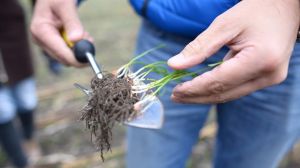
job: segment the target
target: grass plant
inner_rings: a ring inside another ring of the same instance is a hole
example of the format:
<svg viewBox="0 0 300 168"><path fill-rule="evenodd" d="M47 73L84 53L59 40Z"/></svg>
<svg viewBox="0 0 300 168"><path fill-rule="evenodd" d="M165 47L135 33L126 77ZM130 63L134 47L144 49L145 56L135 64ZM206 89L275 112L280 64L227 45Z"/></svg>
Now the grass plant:
<svg viewBox="0 0 300 168"><path fill-rule="evenodd" d="M147 93L152 92L149 95L153 97L157 95L166 85L173 81L179 81L186 77L191 77L193 78L223 63L223 61L221 61L211 64L204 68L191 72L187 70L175 70L169 71L167 68L167 61L161 61L155 62L148 64L143 63L138 61L139 59L156 50L160 49L164 47L164 45L158 45L158 46L148 50L142 53L131 60L126 64L119 68L117 72L117 78L126 77L131 78L133 82L132 89L132 93L140 93L144 95ZM160 79L155 79L146 77L151 73L156 73L162 76ZM134 72L131 71L132 66L136 64L140 64L144 65L141 68Z"/></svg>

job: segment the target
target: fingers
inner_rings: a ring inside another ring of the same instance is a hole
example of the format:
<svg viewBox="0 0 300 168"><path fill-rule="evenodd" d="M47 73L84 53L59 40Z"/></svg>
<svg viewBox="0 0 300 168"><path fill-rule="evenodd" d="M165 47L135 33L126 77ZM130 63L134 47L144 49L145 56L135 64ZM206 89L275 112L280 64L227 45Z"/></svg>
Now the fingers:
<svg viewBox="0 0 300 168"><path fill-rule="evenodd" d="M260 73L264 68L264 64L257 61L254 56L248 54L254 54L255 52L250 49L245 49L236 55L232 58L226 61L222 64L212 70L201 75L197 77L190 81L184 83L175 87L173 91L174 96L181 97L209 96L216 94L220 94L227 91L237 87L247 81L257 78Z"/></svg>
<svg viewBox="0 0 300 168"><path fill-rule="evenodd" d="M233 57L237 54L237 52L233 50L231 50L224 56L223 61L224 61L228 60Z"/></svg>
<svg viewBox="0 0 300 168"><path fill-rule="evenodd" d="M93 43L94 43L94 39L92 38L88 32L84 32L84 36L83 39L85 39Z"/></svg>
<svg viewBox="0 0 300 168"><path fill-rule="evenodd" d="M67 34L67 36L69 40L74 42L80 40L84 37L84 30L82 25L80 21L77 13L77 9L76 4L74 0L66 0L62 1L57 1L60 3L55 3L53 9L52 9L54 13L58 16L61 21L62 21L63 27Z"/></svg>
<svg viewBox="0 0 300 168"><path fill-rule="evenodd" d="M34 14L31 25L31 30L34 40L49 54L56 59L65 65L69 65L77 67L82 67L83 65L76 60L74 55L72 51L66 44L66 43L61 36L60 31L63 27L67 33L67 36L70 41L74 42L88 36L88 34L84 32L83 28L80 22L76 12L76 6L74 0L51 0L47 1L37 1Z"/></svg>
<svg viewBox="0 0 300 168"><path fill-rule="evenodd" d="M189 97L191 96L177 96L173 94L171 97L172 100L176 102L185 103L195 103L210 104L223 103L242 97L247 95L254 91L265 87L266 85L266 78L262 77L257 79L248 81L239 86L229 90L222 93L212 94L208 96L204 96L202 95Z"/></svg>
<svg viewBox="0 0 300 168"><path fill-rule="evenodd" d="M173 57L168 60L168 65L175 69L185 69L191 67L200 63L218 51L222 47L228 43L234 38L238 35L241 30L236 27L224 18L220 18L215 20L208 29L201 34L194 40L190 43L177 55Z"/></svg>
<svg viewBox="0 0 300 168"><path fill-rule="evenodd" d="M69 66L71 65L77 67L81 67L82 65L76 60L74 55L72 51L67 45L65 41L61 38L60 34L57 29L52 26L46 25L42 25L41 24L39 33L43 33L43 35L36 39L37 43L44 49L53 57L65 65Z"/></svg>
<svg viewBox="0 0 300 168"><path fill-rule="evenodd" d="M277 66L275 70L270 71L270 69L268 61L261 60L257 60L258 54L254 50L250 49L245 49L233 57L229 59L219 66L214 69L199 76L195 78L192 81L188 81L175 87L173 91L172 99L177 102L194 103L217 103L224 102L238 98L246 95L252 92L265 87L268 86L280 83L286 79L288 70L288 61L282 64Z"/></svg>

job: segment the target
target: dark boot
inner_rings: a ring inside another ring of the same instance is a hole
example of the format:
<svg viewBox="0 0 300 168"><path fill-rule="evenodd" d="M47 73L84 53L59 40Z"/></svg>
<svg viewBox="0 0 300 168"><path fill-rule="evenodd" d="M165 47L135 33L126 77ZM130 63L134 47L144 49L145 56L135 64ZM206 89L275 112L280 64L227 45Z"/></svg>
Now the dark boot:
<svg viewBox="0 0 300 168"><path fill-rule="evenodd" d="M20 111L19 109L18 114L20 120L23 136L25 140L31 140L33 137L34 132L35 128L34 121L34 110L30 110L26 111L24 110Z"/></svg>
<svg viewBox="0 0 300 168"><path fill-rule="evenodd" d="M14 126L12 121L9 121L9 122L2 124L0 124L0 142L2 146L3 150L4 150L8 157L17 168L24 168L27 166L28 162L21 145L21 139L16 130Z"/></svg>
<svg viewBox="0 0 300 168"><path fill-rule="evenodd" d="M41 151L39 145L34 136L35 127L34 120L34 111L32 110L30 111L18 111L18 114L20 121L23 133L24 141L23 143L23 147L28 157L29 162L30 164L34 164L40 159L41 155Z"/></svg>

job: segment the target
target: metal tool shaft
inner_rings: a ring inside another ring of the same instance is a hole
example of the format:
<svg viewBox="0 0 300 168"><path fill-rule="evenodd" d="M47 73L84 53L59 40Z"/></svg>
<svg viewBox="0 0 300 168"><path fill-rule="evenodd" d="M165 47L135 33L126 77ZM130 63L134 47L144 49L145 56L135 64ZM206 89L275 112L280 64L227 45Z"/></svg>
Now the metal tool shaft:
<svg viewBox="0 0 300 168"><path fill-rule="evenodd" d="M103 77L101 70L94 57L91 53L87 52L86 51L86 56L92 68L96 75L99 79L102 79Z"/></svg>

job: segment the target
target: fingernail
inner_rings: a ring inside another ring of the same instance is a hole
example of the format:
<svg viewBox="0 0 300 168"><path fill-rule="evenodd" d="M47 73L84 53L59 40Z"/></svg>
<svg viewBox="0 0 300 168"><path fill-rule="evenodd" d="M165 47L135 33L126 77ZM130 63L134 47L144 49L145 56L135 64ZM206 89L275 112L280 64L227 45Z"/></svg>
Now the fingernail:
<svg viewBox="0 0 300 168"><path fill-rule="evenodd" d="M82 37L82 33L79 31L70 31L72 32L68 33L68 36L69 40L73 41L80 40Z"/></svg>
<svg viewBox="0 0 300 168"><path fill-rule="evenodd" d="M181 92L185 90L187 89L185 88L192 87L191 84L191 82L189 81L187 81L176 85L174 89L172 90L175 92Z"/></svg>
<svg viewBox="0 0 300 168"><path fill-rule="evenodd" d="M168 65L172 66L176 66L180 64L185 60L185 56L184 55L180 53L181 54L176 55L172 57L168 60Z"/></svg>
<svg viewBox="0 0 300 168"><path fill-rule="evenodd" d="M176 86L173 91L173 96L180 97L184 96L183 95L182 90L181 92L180 86Z"/></svg>
<svg viewBox="0 0 300 168"><path fill-rule="evenodd" d="M178 103L179 101L178 97L176 97L173 93L171 96L171 100Z"/></svg>
<svg viewBox="0 0 300 168"><path fill-rule="evenodd" d="M176 92L180 91L183 85L183 83L179 83L181 84L176 85L174 89L174 92Z"/></svg>
<svg viewBox="0 0 300 168"><path fill-rule="evenodd" d="M183 83L180 83L178 84L173 88L173 92L176 91L176 92L183 89L181 89L183 85Z"/></svg>

